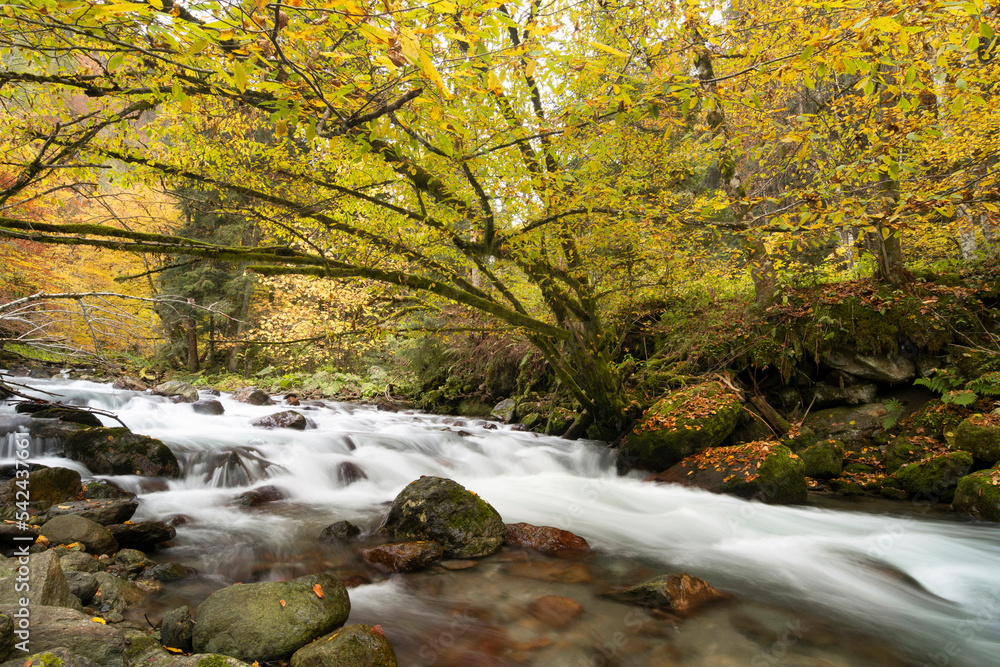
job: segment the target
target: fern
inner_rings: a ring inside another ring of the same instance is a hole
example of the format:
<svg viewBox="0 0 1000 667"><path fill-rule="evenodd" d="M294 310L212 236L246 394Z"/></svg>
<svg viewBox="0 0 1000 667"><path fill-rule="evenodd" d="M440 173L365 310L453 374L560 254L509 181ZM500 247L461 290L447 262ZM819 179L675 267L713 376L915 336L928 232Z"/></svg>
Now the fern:
<svg viewBox="0 0 1000 667"><path fill-rule="evenodd" d="M968 407L974 404L980 396L1000 396L1000 372L994 372L983 374L979 378L966 382L963 389L961 381L946 369L932 369L933 376L926 378L920 378L914 381L914 385L926 387L932 391L941 395L942 403Z"/></svg>
<svg viewBox="0 0 1000 667"><path fill-rule="evenodd" d="M976 392L967 389L961 390L950 391L942 395L942 403L947 404L954 404L963 407L968 407L972 405L977 401L978 397Z"/></svg>
<svg viewBox="0 0 1000 667"><path fill-rule="evenodd" d="M957 388L962 382L946 369L932 369L928 372L934 374L930 377L916 379L913 384L919 386L924 386L936 393L944 395Z"/></svg>
<svg viewBox="0 0 1000 667"><path fill-rule="evenodd" d="M990 372L982 375L978 378L967 383L966 388L975 392L980 395L989 396L1000 396L1000 372Z"/></svg>

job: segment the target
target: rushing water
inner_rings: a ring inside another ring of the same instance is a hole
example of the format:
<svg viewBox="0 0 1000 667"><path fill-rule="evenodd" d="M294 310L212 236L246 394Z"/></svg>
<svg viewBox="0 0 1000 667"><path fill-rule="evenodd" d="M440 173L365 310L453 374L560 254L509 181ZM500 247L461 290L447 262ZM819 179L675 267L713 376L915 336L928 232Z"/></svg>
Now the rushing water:
<svg viewBox="0 0 1000 667"><path fill-rule="evenodd" d="M179 524L177 538L155 557L192 565L201 575L171 587L149 609L197 602L214 589L233 582L292 577L321 569L349 572L351 556L316 542L321 527L344 518L372 530L397 492L422 474L453 478L491 503L507 521L557 526L586 537L596 552L579 560L548 558L510 550L461 571L435 568L352 588L352 622L379 623L397 648L401 665L529 664L548 665L1000 665L1000 528L932 517L919 506L899 503L892 514L876 514L805 507L778 507L615 475L613 459L599 442L575 442L513 431L497 424L333 403L297 408L317 424L313 431L260 430L249 422L283 408L250 406L222 397L225 416L196 415L190 406L93 383L30 380L31 386L60 394L61 400L114 411L132 430L164 440L182 460L183 478L162 483L133 477L112 478L142 497L137 519L173 520ZM671 571L688 571L733 594L736 599L682 619L648 613L598 596L609 588ZM586 613L562 630L536 621L527 610L543 594L579 600ZM229 506L232 496L263 484L279 487L288 499L254 508ZM72 467L90 475L81 465L51 456L39 442L35 462ZM342 472L345 462L359 467L368 478L349 483ZM0 454L10 454L0 438Z"/></svg>

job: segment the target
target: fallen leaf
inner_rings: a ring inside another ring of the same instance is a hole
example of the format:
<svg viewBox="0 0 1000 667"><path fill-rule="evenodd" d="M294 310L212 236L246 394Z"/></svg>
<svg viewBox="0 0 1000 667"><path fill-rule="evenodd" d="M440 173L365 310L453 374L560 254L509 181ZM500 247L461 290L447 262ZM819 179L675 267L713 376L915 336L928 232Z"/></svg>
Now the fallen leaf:
<svg viewBox="0 0 1000 667"><path fill-rule="evenodd" d="M381 625L376 625L372 627L372 631L373 633L383 637L385 636L384 631Z"/></svg>
<svg viewBox="0 0 1000 667"><path fill-rule="evenodd" d="M286 601L284 600L280 600L279 602L281 607L285 607L286 605Z"/></svg>
<svg viewBox="0 0 1000 667"><path fill-rule="evenodd" d="M69 505L57 505L57 508L62 509L69 509L72 507Z"/></svg>
<svg viewBox="0 0 1000 667"><path fill-rule="evenodd" d="M163 648L172 653L183 653L183 650L171 647L165 646Z"/></svg>
<svg viewBox="0 0 1000 667"><path fill-rule="evenodd" d="M323 590L321 585L317 583L313 586L313 590L317 597L322 598L323 598L324 595Z"/></svg>
<svg viewBox="0 0 1000 667"><path fill-rule="evenodd" d="M106 623L105 619L98 617L92 617L90 620L93 622L100 623L98 624L106 625Z"/></svg>

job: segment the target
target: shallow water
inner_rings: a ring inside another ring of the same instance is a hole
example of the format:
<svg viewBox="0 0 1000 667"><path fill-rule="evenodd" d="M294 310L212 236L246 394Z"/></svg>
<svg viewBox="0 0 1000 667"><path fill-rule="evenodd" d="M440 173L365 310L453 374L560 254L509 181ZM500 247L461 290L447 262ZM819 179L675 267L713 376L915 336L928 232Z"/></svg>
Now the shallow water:
<svg viewBox="0 0 1000 667"><path fill-rule="evenodd" d="M321 528L344 518L372 530L388 504L407 483L425 474L453 478L491 503L507 521L557 526L587 538L596 553L581 560L556 559L510 549L463 570L432 569L351 588L352 622L381 624L404 665L800 665L1000 665L1000 528L957 521L923 507L900 502L873 513L814 507L778 507L615 475L613 460L601 443L564 440L513 431L487 422L409 413L391 413L345 403L295 408L317 423L315 431L263 430L250 426L251 420L286 408L249 406L221 396L225 416L196 415L188 405L92 383L29 380L32 386L61 394L63 399L114 411L133 431L163 439L182 460L183 478L156 484L138 477L113 478L143 499L135 519L182 520L176 539L154 557L189 564L201 575L171 586L144 611L151 615L181 603L197 603L210 591L233 582L288 578L328 568L347 577L361 568L352 554L316 543ZM683 569L733 594L734 599L683 619L651 613L598 597L611 586L635 583L645 577ZM568 597L582 603L585 613L563 629L540 621L530 613L533 602L545 595ZM228 507L230 497L264 483L282 488L289 499L254 508ZM368 478L347 485L337 470L344 462L358 466ZM36 462L88 470L67 460L39 455Z"/></svg>

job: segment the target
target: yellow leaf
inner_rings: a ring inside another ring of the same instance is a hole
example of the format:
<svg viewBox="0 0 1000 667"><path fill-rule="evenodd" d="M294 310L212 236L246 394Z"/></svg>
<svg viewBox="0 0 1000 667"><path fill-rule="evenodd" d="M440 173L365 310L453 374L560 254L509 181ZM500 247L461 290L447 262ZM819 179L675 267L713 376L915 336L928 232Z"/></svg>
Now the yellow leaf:
<svg viewBox="0 0 1000 667"><path fill-rule="evenodd" d="M104 625L106 624L106 623L105 619L98 617L91 617L90 621Z"/></svg>
<svg viewBox="0 0 1000 667"><path fill-rule="evenodd" d="M615 48L602 43L595 41L591 41L590 45L598 49L619 57L628 57L628 54Z"/></svg>
<svg viewBox="0 0 1000 667"><path fill-rule="evenodd" d="M164 644L164 649L172 653L183 653L183 650L171 647L165 646Z"/></svg>
<svg viewBox="0 0 1000 667"><path fill-rule="evenodd" d="M276 123L275 132L276 136L280 137L284 137L288 135L288 130L287 121L281 120Z"/></svg>

